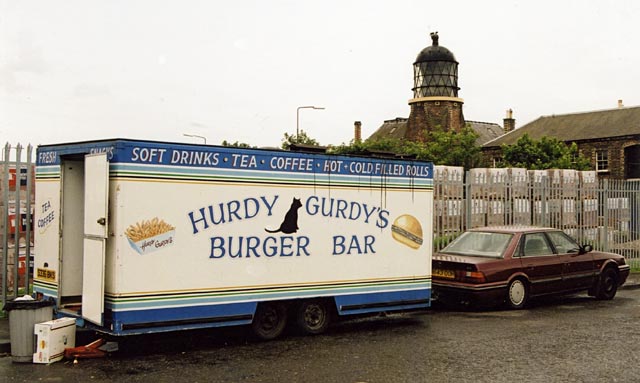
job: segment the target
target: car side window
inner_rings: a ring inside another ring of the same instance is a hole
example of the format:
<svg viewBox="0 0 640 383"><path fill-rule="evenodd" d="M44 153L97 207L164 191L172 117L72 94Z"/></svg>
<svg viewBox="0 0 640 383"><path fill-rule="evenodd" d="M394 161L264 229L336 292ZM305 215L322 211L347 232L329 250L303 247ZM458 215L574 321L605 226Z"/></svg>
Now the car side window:
<svg viewBox="0 0 640 383"><path fill-rule="evenodd" d="M526 234L524 239L523 254L525 256L539 256L554 255L553 251L545 238L544 233L533 233L529 234Z"/></svg>
<svg viewBox="0 0 640 383"><path fill-rule="evenodd" d="M580 246L574 241L564 233L559 231L555 232L552 231L547 233L552 243L556 250L558 254L578 253L580 250Z"/></svg>

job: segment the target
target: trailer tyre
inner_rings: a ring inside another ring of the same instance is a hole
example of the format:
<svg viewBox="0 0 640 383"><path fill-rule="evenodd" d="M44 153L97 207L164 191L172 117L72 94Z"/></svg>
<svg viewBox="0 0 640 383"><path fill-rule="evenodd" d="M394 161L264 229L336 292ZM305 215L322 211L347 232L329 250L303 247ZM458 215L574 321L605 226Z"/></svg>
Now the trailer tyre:
<svg viewBox="0 0 640 383"><path fill-rule="evenodd" d="M305 333L314 335L323 333L329 326L331 315L327 302L322 300L307 300L300 303L296 313L296 320L298 328Z"/></svg>
<svg viewBox="0 0 640 383"><path fill-rule="evenodd" d="M252 323L252 330L257 337L262 340L271 340L276 338L281 335L286 325L287 317L286 308L283 304L277 303L260 303L257 308Z"/></svg>

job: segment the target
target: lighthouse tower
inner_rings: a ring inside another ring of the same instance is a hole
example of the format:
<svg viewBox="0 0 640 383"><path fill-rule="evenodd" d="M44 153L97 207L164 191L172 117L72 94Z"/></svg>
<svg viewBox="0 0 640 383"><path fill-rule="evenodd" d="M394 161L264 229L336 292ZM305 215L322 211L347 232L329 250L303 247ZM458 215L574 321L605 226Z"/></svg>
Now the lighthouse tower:
<svg viewBox="0 0 640 383"><path fill-rule="evenodd" d="M407 125L406 138L411 140L424 141L424 133L440 127L447 131L451 130L460 131L465 124L462 109L464 100L458 97L458 64L452 52L439 44L439 37L437 32L431 33L432 45L425 48L419 53L413 66L414 70L414 78L413 97L409 102L411 110Z"/></svg>

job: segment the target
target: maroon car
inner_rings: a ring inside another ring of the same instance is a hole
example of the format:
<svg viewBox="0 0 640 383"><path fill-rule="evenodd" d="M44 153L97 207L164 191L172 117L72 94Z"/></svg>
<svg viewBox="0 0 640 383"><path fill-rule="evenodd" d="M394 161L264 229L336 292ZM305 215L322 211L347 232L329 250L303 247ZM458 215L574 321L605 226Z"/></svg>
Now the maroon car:
<svg viewBox="0 0 640 383"><path fill-rule="evenodd" d="M597 299L608 300L614 298L618 287L624 283L629 275L630 269L621 255L594 251L590 245L581 246L561 230L549 228L509 226L480 228L469 230L461 235L433 257L432 269L434 298L449 303L483 305L506 302L509 307L516 309L523 308L530 297L586 291Z"/></svg>

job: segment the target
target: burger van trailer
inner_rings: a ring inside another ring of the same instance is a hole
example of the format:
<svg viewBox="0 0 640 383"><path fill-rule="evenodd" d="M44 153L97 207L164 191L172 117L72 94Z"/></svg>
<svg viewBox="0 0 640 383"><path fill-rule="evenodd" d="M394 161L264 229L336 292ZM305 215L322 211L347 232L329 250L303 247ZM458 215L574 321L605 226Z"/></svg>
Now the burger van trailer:
<svg viewBox="0 0 640 383"><path fill-rule="evenodd" d="M331 316L422 309L430 306L431 278L433 179L431 162L183 144L122 139L39 146L37 151L36 188L35 272L34 289L38 296L55 301L56 317L75 317L79 326L89 327L112 336L208 327L251 324L257 335L267 340L280 334L290 316L307 333L323 332Z"/></svg>

